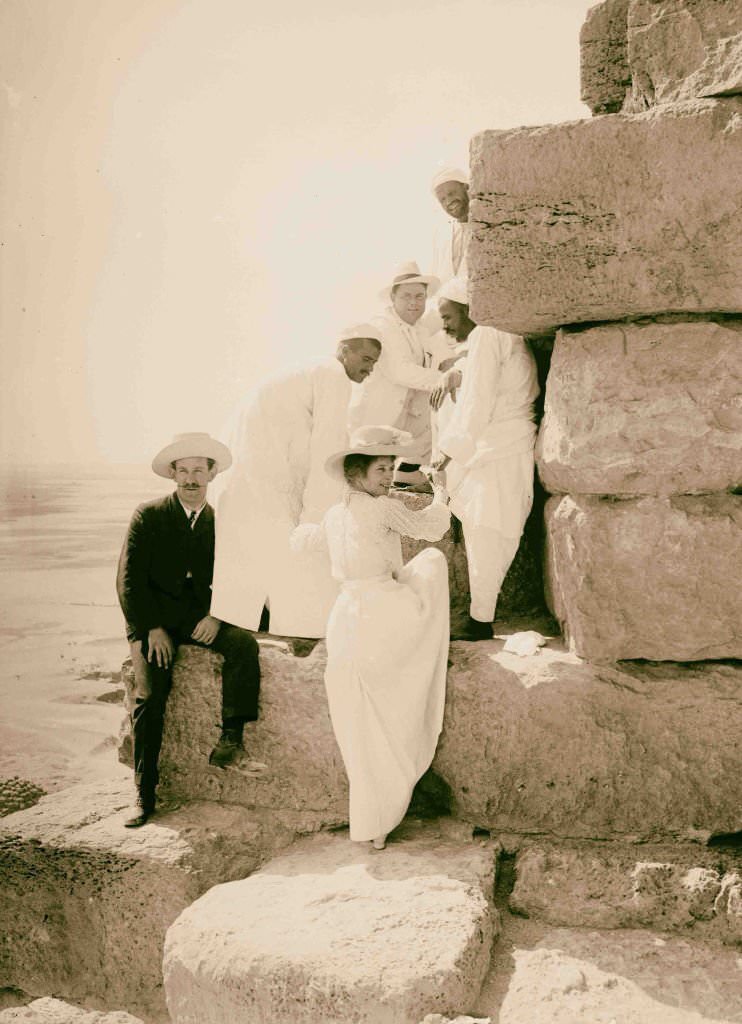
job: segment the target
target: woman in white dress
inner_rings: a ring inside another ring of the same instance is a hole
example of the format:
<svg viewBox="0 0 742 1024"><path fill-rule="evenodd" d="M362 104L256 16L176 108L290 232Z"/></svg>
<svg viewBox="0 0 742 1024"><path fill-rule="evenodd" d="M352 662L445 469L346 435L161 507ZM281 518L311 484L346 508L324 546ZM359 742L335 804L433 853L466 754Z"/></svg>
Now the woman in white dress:
<svg viewBox="0 0 742 1024"><path fill-rule="evenodd" d="M393 428L366 426L353 433L349 448L328 459L327 472L346 480L344 499L327 512L320 526L304 525L295 531L293 544L300 548L328 545L333 575L342 588L328 620L325 682L333 727L350 782L350 838L355 841L371 841L381 850L388 834L404 817L415 785L432 761L443 720L449 632L448 570L445 557L438 549L426 548L403 567L400 536L438 541L451 525L445 489L436 483L432 503L421 511L408 510L402 501L388 497L396 456L403 455L411 435Z"/></svg>

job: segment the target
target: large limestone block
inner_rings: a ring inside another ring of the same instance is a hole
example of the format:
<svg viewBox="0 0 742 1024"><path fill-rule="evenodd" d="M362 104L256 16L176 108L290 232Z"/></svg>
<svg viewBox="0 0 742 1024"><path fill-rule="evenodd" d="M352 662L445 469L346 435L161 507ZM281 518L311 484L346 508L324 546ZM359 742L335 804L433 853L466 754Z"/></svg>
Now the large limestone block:
<svg viewBox="0 0 742 1024"><path fill-rule="evenodd" d="M735 665L625 664L608 666L589 665L552 643L531 657L519 658L494 643L453 644L444 727L433 767L452 788L452 814L496 833L537 833L566 837L650 840L708 837L712 833L736 831L742 829L742 780L739 769L742 728L742 668Z"/></svg>
<svg viewBox="0 0 742 1024"><path fill-rule="evenodd" d="M503 640L452 644L443 730L432 768L448 788L452 815L474 825L499 831L599 838L636 837L646 840L734 831L742 828L742 777L739 773L742 669L728 664L595 666L583 662L555 639L533 656L522 657L503 651ZM306 778L309 759L291 758L299 739L274 728L272 745L260 753L285 784L286 801L276 780L257 783L232 769L210 769L205 761L214 727L208 694L213 697L215 655L195 649L176 676L166 720L165 741L171 754L183 758L177 782L182 799L205 791L204 774L219 771L234 803L252 806L259 802L265 814L287 813L299 792L312 813L291 811L297 832L317 823L347 822L347 792L344 774L319 788ZM274 706L283 707L292 697L308 711L299 725L318 765L333 764L337 749L331 732L316 727L327 713L325 690L286 674L275 682ZM193 742L176 747L173 739L185 727ZM317 647L315 672L322 673L325 649ZM179 700L178 687L197 695L193 702Z"/></svg>
<svg viewBox="0 0 742 1024"><path fill-rule="evenodd" d="M742 657L742 500L742 495L720 494L616 501L587 496L552 497L546 507L547 539L547 576L553 611L576 653L593 660L637 659L690 661Z"/></svg>
<svg viewBox="0 0 742 1024"><path fill-rule="evenodd" d="M622 107L631 84L631 75L628 62L627 43L627 24L629 0L606 0L589 8L580 33L581 100L589 106L593 114L617 113Z"/></svg>
<svg viewBox="0 0 742 1024"><path fill-rule="evenodd" d="M642 110L655 104L672 103L694 98L742 93L742 5L732 0L630 0L627 22L627 52L632 81L624 110Z"/></svg>
<svg viewBox="0 0 742 1024"><path fill-rule="evenodd" d="M71 1005L59 999L44 997L33 1001L25 1006L10 1008L0 1012L0 1024L143 1024L142 1020L122 1011L105 1012L89 1011Z"/></svg>
<svg viewBox="0 0 742 1024"><path fill-rule="evenodd" d="M381 855L366 844L351 844L346 837L324 836L298 842L289 854L271 862L249 879L216 887L183 912L167 933L163 966L168 1005L173 1024L230 1024L237 1020L322 1024L417 1024L427 1011L448 1013L475 1000L488 965L496 913L491 905L494 876L493 844L466 843L423 832L390 844Z"/></svg>
<svg viewBox="0 0 742 1024"><path fill-rule="evenodd" d="M717 939L732 944L742 942L742 858L738 853L692 845L653 846L649 845L537 843L519 851L516 864L516 882L509 900L510 909L518 914L569 927L628 928L648 927L692 933L694 938Z"/></svg>
<svg viewBox="0 0 742 1024"><path fill-rule="evenodd" d="M110 1008L125 1007L153 1022L166 1020L161 973L161 951L166 929L186 906L216 882L243 877L295 838L278 813L263 818L240 807L198 804L159 816L140 830L125 830L123 822L131 811L134 796L132 784L108 782L74 787L43 798L35 807L7 816L0 823L0 873L3 893L0 902L0 976L3 984L31 993L52 992L79 1004Z"/></svg>
<svg viewBox="0 0 742 1024"><path fill-rule="evenodd" d="M538 472L545 488L552 493L638 495L663 495L723 491L742 484L742 320L718 323L700 322L632 324L612 324L581 330L563 330L558 333L548 380L544 415L537 445Z"/></svg>
<svg viewBox="0 0 742 1024"><path fill-rule="evenodd" d="M516 949L513 954L515 966L499 1015L499 1024L627 1024L731 1024L742 1019L742 987L739 982L738 953L688 942L659 933L628 931L619 933L573 932L562 929L551 932L533 949Z"/></svg>
<svg viewBox="0 0 742 1024"><path fill-rule="evenodd" d="M735 98L659 108L634 116L617 114L553 126L484 132L473 138L471 149L472 236L468 256L473 318L522 335L585 321L615 321L668 312L742 312L742 233L738 230L742 198L742 100Z"/></svg>

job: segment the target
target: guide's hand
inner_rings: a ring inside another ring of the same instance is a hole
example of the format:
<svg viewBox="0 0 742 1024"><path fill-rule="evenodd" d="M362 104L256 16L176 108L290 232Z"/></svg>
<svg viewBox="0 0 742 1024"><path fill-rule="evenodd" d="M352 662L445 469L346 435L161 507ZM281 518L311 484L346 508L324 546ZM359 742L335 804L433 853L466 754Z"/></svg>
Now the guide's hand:
<svg viewBox="0 0 742 1024"><path fill-rule="evenodd" d="M200 643L207 645L212 644L218 633L221 623L221 621L208 614L198 622L191 635L192 639Z"/></svg>
<svg viewBox="0 0 742 1024"><path fill-rule="evenodd" d="M148 661L156 665L161 668L169 668L173 660L175 648L172 640L166 630L160 627L155 627L148 632Z"/></svg>

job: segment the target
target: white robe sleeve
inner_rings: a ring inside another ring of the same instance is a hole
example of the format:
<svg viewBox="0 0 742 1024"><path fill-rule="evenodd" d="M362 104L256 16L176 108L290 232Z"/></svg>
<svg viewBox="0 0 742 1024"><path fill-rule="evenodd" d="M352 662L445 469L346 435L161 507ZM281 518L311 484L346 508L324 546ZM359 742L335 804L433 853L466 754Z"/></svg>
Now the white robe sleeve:
<svg viewBox="0 0 742 1024"><path fill-rule="evenodd" d="M323 524L307 523L298 526L294 529L290 537L290 549L295 555L309 552L328 551L328 546L326 533Z"/></svg>
<svg viewBox="0 0 742 1024"><path fill-rule="evenodd" d="M477 452L477 442L483 436L491 417L503 360L507 355L502 346L511 344L509 336L501 332L484 332L476 328L470 336L470 344L466 361L466 369L456 403L455 411L447 428L439 440L439 450L464 466L468 465Z"/></svg>
<svg viewBox="0 0 742 1024"><path fill-rule="evenodd" d="M414 539L434 542L440 540L450 527L450 512L447 506L439 502L434 502L422 510L409 510L401 500L381 496L376 500L381 503L383 523L390 529L401 535L410 537Z"/></svg>

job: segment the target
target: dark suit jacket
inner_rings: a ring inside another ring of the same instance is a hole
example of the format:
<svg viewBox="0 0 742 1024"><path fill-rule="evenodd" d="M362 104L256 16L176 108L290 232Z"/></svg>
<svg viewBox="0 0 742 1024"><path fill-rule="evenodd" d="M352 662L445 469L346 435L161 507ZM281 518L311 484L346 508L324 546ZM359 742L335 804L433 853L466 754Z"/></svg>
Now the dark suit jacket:
<svg viewBox="0 0 742 1024"><path fill-rule="evenodd" d="M144 639L151 628L162 627L168 630L192 629L196 622L209 613L214 559L214 510L208 503L203 509L192 530L175 491L168 497L147 502L137 508L130 523L119 561L117 577L117 592L127 625L128 639ZM186 586L189 569L193 577Z"/></svg>

